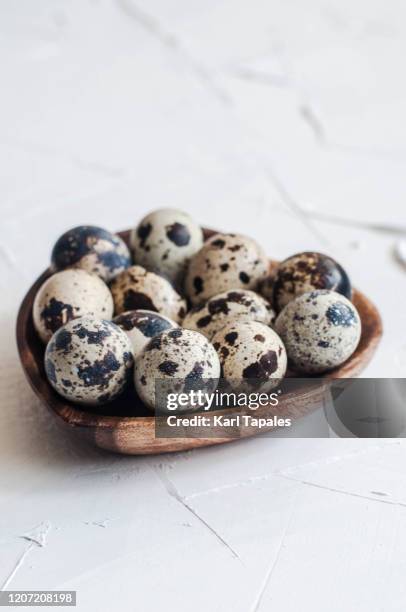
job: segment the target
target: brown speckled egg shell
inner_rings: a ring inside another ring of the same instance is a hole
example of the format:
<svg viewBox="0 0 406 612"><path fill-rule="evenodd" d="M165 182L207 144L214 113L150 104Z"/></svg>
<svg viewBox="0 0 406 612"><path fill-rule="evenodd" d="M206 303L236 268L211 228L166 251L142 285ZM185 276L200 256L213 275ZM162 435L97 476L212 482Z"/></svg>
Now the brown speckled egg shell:
<svg viewBox="0 0 406 612"><path fill-rule="evenodd" d="M286 351L282 339L271 329L262 323L254 321L236 321L231 322L213 336L213 345L218 353L222 369L222 375L231 387L241 392L258 391L266 392L278 385L286 373L287 361Z"/></svg>
<svg viewBox="0 0 406 612"><path fill-rule="evenodd" d="M144 403L151 409L155 408L157 384L161 381L165 386L165 390L175 393L189 392L191 389L202 388L213 392L217 385L217 381L220 375L220 363L215 349L203 335L195 331L180 328L165 331L151 339L135 360L134 379L137 392Z"/></svg>
<svg viewBox="0 0 406 612"><path fill-rule="evenodd" d="M55 333L47 347L44 360L46 374L50 383L58 393L68 400L78 403L88 405L104 404L116 398L124 389L131 378L133 363L133 358L131 344L125 332L109 321L99 320L92 317L81 317L66 324Z"/></svg>
<svg viewBox="0 0 406 612"><path fill-rule="evenodd" d="M86 315L90 315L102 319L111 319L113 314L113 301L112 296L106 284L99 277L80 269L69 269L56 273L46 280L38 291L33 304L33 315L34 325L42 341L46 343L59 328L70 320Z"/></svg>
<svg viewBox="0 0 406 612"><path fill-rule="evenodd" d="M203 232L197 223L186 213L179 210L167 208L155 211L145 216L131 234L131 246L135 262L149 270L155 271L167 278L178 288L181 284L189 261L201 247L203 243Z"/></svg>
<svg viewBox="0 0 406 612"><path fill-rule="evenodd" d="M326 255L315 252L304 252L292 256L280 263L273 284L273 296L272 303L277 313L293 299L298 296L310 291L323 289L334 290L351 300L351 284L348 276L344 269L332 258Z"/></svg>
<svg viewBox="0 0 406 612"><path fill-rule="evenodd" d="M234 234L216 234L209 239L191 261L185 279L185 292L193 304L205 301L211 297L222 292L240 288L256 290L260 280L266 276L269 265L268 259L262 248L252 239L245 236Z"/></svg>
<svg viewBox="0 0 406 612"><path fill-rule="evenodd" d="M288 355L291 367L299 372L314 374L321 373L339 366L349 358L357 347L361 334L361 321L356 308L347 298L333 291L321 290L303 294L288 303L278 316L274 328L284 341Z"/></svg>
<svg viewBox="0 0 406 612"><path fill-rule="evenodd" d="M186 302L175 290L169 282L164 278L152 272L150 272L141 266L136 265L129 268L116 277L113 281L110 286L114 301L115 311L116 315L129 310L135 310L142 309L160 313L178 323L182 320L186 313Z"/></svg>
<svg viewBox="0 0 406 612"><path fill-rule="evenodd" d="M146 310L139 309L125 312L118 315L112 321L127 333L132 345L135 358L151 339L163 331L170 329L177 328L178 324L161 314Z"/></svg>
<svg viewBox="0 0 406 612"><path fill-rule="evenodd" d="M183 322L183 327L197 331L204 334L209 339L213 338L214 334L232 320L253 320L262 322L267 325L271 325L275 319L275 314L270 305L265 299L256 293L250 290L239 289L222 293L212 297L205 304L192 308L187 314Z"/></svg>

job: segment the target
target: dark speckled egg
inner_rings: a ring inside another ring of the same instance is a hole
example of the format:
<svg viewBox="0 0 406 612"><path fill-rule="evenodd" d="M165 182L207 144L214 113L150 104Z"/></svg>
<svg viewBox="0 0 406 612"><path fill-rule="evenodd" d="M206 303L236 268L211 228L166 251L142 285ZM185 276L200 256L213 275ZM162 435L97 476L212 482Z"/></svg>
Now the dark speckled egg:
<svg viewBox="0 0 406 612"><path fill-rule="evenodd" d="M138 309L125 312L115 317L112 321L126 332L132 344L134 357L138 355L151 338L166 330L179 327L177 323L159 313L151 311Z"/></svg>
<svg viewBox="0 0 406 612"><path fill-rule="evenodd" d="M131 233L131 246L136 263L167 278L175 287L180 287L187 266L189 261L201 247L203 243L203 232L197 223L186 213L182 211L168 208L155 211L147 215Z"/></svg>
<svg viewBox="0 0 406 612"><path fill-rule="evenodd" d="M114 301L116 315L126 311L142 309L158 312L168 317L176 322L180 322L184 317L186 313L186 302L175 290L168 280L159 275L149 271L141 266L135 265L124 271L113 280L110 286Z"/></svg>
<svg viewBox="0 0 406 612"><path fill-rule="evenodd" d="M346 298L351 299L351 284L348 276L344 269L332 258L324 254L313 252L304 252L292 256L285 260L279 265L273 285L273 298L272 303L277 312L278 312L292 300L296 297L308 291L325 289L334 291L345 296Z"/></svg>
<svg viewBox="0 0 406 612"><path fill-rule="evenodd" d="M110 319L113 315L113 298L106 284L98 277L80 269L68 269L54 274L43 283L36 295L33 306L33 319L35 328L43 342L48 342L54 333L62 326L71 320L83 316L88 315L103 319Z"/></svg>
<svg viewBox="0 0 406 612"><path fill-rule="evenodd" d="M286 350L280 337L271 329L262 323L255 321L241 321L237 320L230 322L213 336L213 345L219 356L224 378L233 389L242 392L258 391L267 392L279 384L286 372L287 362Z"/></svg>
<svg viewBox="0 0 406 612"><path fill-rule="evenodd" d="M119 236L99 227L84 225L73 228L62 235L57 241L52 251L51 262L53 270L61 270L72 267L80 268L97 275L107 282L113 278L119 273L131 265L131 258L129 250L125 243Z"/></svg>
<svg viewBox="0 0 406 612"><path fill-rule="evenodd" d="M256 290L260 281L266 276L269 268L269 261L264 251L256 241L246 236L234 234L216 234L206 241L204 245L192 259L189 265L185 278L185 292L194 306L216 295L230 290L243 289Z"/></svg>
<svg viewBox="0 0 406 612"><path fill-rule="evenodd" d="M361 321L356 308L347 298L333 291L325 290L319 290L302 294L288 303L278 316L275 325L275 329L282 339L286 348L291 366L299 372L314 374L330 370L344 363L353 353L357 347L361 336Z"/></svg>
<svg viewBox="0 0 406 612"><path fill-rule="evenodd" d="M192 390L202 390L214 392L220 373L220 365L218 356L212 344L200 333L182 328L178 328L165 331L151 339L135 360L134 379L136 389L140 397L149 408L154 409L157 397L161 389L165 388L167 393L188 393ZM182 409L190 409L190 406Z"/></svg>
<svg viewBox="0 0 406 612"><path fill-rule="evenodd" d="M132 376L133 358L131 343L125 332L111 322L90 317L81 317L66 324L56 332L48 344L45 355L45 369L48 380L55 390L62 396L71 401L82 404L91 405L103 404L115 399L124 389Z"/></svg>
<svg viewBox="0 0 406 612"><path fill-rule="evenodd" d="M210 339L223 327L231 320L251 320L263 322L268 325L272 324L275 318L275 314L267 301L255 292L248 290L238 289L240 290L232 290L212 297L205 304L196 306L189 311L182 323L183 327L192 330L198 331Z"/></svg>

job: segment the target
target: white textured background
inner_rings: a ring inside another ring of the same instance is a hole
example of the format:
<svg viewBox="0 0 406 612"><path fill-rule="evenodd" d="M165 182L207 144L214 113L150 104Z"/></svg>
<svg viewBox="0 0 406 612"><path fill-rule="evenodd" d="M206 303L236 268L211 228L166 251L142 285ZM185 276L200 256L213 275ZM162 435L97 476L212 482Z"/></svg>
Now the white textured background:
<svg viewBox="0 0 406 612"><path fill-rule="evenodd" d="M14 323L18 304L35 277L46 267L53 242L66 228L86 221L116 230L132 226L151 208L166 205L187 209L203 224L254 235L276 259L303 249L323 250L337 257L350 271L353 281L376 302L384 318L385 338L366 376L406 376L406 270L395 259L393 249L406 225L406 7L398 0L1 0L0 15L0 587L77 589L79 610L154 610L250 612L263 611L403 612L406 606L406 448L400 440L300 440L254 439L225 447L159 458L123 458L99 452L64 437L28 388L19 367L14 338Z"/></svg>

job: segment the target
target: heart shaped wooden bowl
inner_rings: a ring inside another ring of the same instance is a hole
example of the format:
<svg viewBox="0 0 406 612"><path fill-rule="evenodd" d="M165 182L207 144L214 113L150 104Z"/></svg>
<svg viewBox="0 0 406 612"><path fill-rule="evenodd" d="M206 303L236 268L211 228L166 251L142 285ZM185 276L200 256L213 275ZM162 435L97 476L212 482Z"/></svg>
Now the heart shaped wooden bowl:
<svg viewBox="0 0 406 612"><path fill-rule="evenodd" d="M132 390L113 402L94 411L84 409L67 401L57 394L47 382L43 365L44 347L37 335L33 325L32 312L33 302L38 289L50 274L48 269L37 280L30 289L22 302L17 319L17 341L20 358L25 373L35 393L62 425L85 438L98 447L124 454L155 454L179 451L228 442L236 438L223 438L219 429L219 437L201 438L163 438L155 437L155 419ZM358 348L348 361L328 374L325 378L350 378L358 376L372 358L382 334L382 325L380 316L376 308L367 297L358 290L354 290L353 301L359 312L362 322L362 335ZM280 399L277 411L281 416L295 420L311 412L321 404L322 392L320 385L307 385L284 394ZM259 433L257 428L245 428L242 433L243 438ZM255 413L256 417L267 416L267 407L261 407ZM130 231L124 231L119 233L128 245ZM204 229L205 239L214 234L214 230ZM234 409L220 412L232 417ZM270 262L270 268L275 267L276 262Z"/></svg>

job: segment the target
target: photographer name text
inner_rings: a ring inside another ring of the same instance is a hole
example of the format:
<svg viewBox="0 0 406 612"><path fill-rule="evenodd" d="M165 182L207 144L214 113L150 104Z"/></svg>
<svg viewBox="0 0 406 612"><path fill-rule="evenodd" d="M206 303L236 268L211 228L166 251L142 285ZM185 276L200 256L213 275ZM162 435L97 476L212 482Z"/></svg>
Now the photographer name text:
<svg viewBox="0 0 406 612"><path fill-rule="evenodd" d="M260 429L274 427L290 427L292 423L290 418L283 418L278 416L268 417L257 417L249 415L237 415L233 416L215 415L213 414L209 416L198 415L184 416L178 416L172 415L166 418L166 422L169 427L196 428L210 428L217 427L228 428L251 427Z"/></svg>

